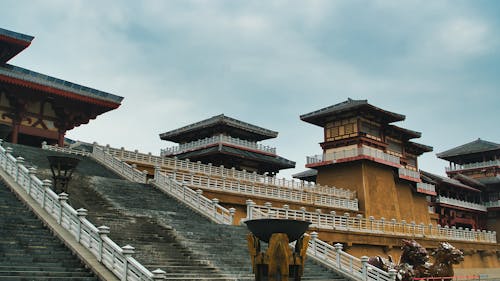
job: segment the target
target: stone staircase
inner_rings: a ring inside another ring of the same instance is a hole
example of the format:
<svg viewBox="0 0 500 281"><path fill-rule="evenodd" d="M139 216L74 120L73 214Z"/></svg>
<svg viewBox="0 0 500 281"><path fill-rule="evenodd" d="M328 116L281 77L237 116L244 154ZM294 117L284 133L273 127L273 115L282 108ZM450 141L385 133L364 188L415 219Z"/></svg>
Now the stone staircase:
<svg viewBox="0 0 500 281"><path fill-rule="evenodd" d="M5 185L2 181L0 183L0 280L60 280L83 281L93 281L98 280L89 269L85 268L78 258L44 227L41 221L37 219L33 213L25 207Z"/></svg>
<svg viewBox="0 0 500 281"><path fill-rule="evenodd" d="M133 183L119 178L104 167L88 158L83 158L75 173L69 187L70 203L76 208L82 207L89 210L88 219L98 226L103 224L110 227L110 237L121 246L130 244L136 248L135 258L150 270L160 268L168 273L167 278L173 280L253 280L246 240L247 229L243 226L232 226L215 224L179 202L149 185ZM45 155L53 155L58 153L45 151L39 149L7 144L14 148L14 155L21 156L39 168L39 174L45 173L49 178L48 162ZM313 262L308 259L303 280L345 280L338 275Z"/></svg>

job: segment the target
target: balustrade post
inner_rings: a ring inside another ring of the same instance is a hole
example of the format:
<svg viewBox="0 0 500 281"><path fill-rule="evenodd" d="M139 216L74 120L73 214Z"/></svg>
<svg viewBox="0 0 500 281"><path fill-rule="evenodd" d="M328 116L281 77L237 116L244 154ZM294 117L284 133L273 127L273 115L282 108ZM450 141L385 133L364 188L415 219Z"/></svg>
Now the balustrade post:
<svg viewBox="0 0 500 281"><path fill-rule="evenodd" d="M212 199L213 211L213 217L216 218L217 218L217 204L219 203L219 199L215 198Z"/></svg>
<svg viewBox="0 0 500 281"><path fill-rule="evenodd" d="M110 232L110 228L106 226L103 225L98 227L98 234L100 238L98 248L98 256L97 258L99 262L102 262L103 248L103 243L104 239ZM91 242L91 238L89 238L90 240Z"/></svg>
<svg viewBox="0 0 500 281"><path fill-rule="evenodd" d="M271 212L272 203L271 202L267 202L263 205L267 208L267 217L270 218Z"/></svg>
<svg viewBox="0 0 500 281"><path fill-rule="evenodd" d="M60 205L57 222L60 224L62 223L62 218L64 206L68 199L68 194L63 192L58 195L58 199L60 203Z"/></svg>
<svg viewBox="0 0 500 281"><path fill-rule="evenodd" d="M381 217L380 222L381 226L379 228L383 234L385 231L385 217Z"/></svg>
<svg viewBox="0 0 500 281"><path fill-rule="evenodd" d="M317 253L317 242L318 234L317 232L313 232L309 235L311 236L311 240L312 248L314 255L315 256L317 257L318 256Z"/></svg>
<svg viewBox="0 0 500 281"><path fill-rule="evenodd" d="M315 209L315 211L317 215L317 222L318 220L317 224L318 229L319 228L321 224L321 209Z"/></svg>
<svg viewBox="0 0 500 281"><path fill-rule="evenodd" d="M356 218L358 221L358 229L361 230L362 228L362 224L363 216L362 214L358 214L357 213Z"/></svg>
<svg viewBox="0 0 500 281"><path fill-rule="evenodd" d="M229 223L231 224L229 225L233 225L234 221L234 218L236 210L235 208L229 208L230 219Z"/></svg>
<svg viewBox="0 0 500 281"><path fill-rule="evenodd" d="M406 220L401 220L402 229L402 233L405 234L406 222Z"/></svg>
<svg viewBox="0 0 500 281"><path fill-rule="evenodd" d="M389 269L388 273L389 275L390 281L396 281L397 273L398 272L394 269Z"/></svg>
<svg viewBox="0 0 500 281"><path fill-rule="evenodd" d="M284 206L283 204L283 208L285 211L285 219L286 219L290 218L288 217L289 213L289 205L285 204Z"/></svg>
<svg viewBox="0 0 500 281"><path fill-rule="evenodd" d="M251 199L247 199L246 202L247 207L247 211L246 216L248 220L252 220L253 218L253 207L255 204Z"/></svg>
<svg viewBox="0 0 500 281"><path fill-rule="evenodd" d="M43 191L42 196L42 208L45 208L46 196L47 191L51 189L52 185L52 182L50 180L46 179L42 181L42 187Z"/></svg>
<svg viewBox="0 0 500 281"><path fill-rule="evenodd" d="M158 269L155 270L151 272L153 274L152 279L155 281L157 281L166 280L167 278L166 272L158 268Z"/></svg>
<svg viewBox="0 0 500 281"><path fill-rule="evenodd" d="M134 253L135 248L130 245L127 245L122 247L122 253L124 257L124 270L123 274L121 278L122 281L126 281L127 279L128 270L129 264L128 260Z"/></svg>
<svg viewBox="0 0 500 281"><path fill-rule="evenodd" d="M415 221L411 221L411 226L413 229L413 236L415 236L416 232L416 225Z"/></svg>
<svg viewBox="0 0 500 281"><path fill-rule="evenodd" d="M395 227L396 229L396 221L397 223L396 219L392 218L394 219L391 219L392 228L392 232L395 233L396 232Z"/></svg>
<svg viewBox="0 0 500 281"><path fill-rule="evenodd" d="M302 213L302 220L304 220L305 222L306 218L306 207L300 207L300 209Z"/></svg>
<svg viewBox="0 0 500 281"><path fill-rule="evenodd" d="M343 247L343 245L339 243L335 243L334 246L336 253L336 262L337 268L341 269L342 268L341 263L341 254Z"/></svg>
<svg viewBox="0 0 500 281"><path fill-rule="evenodd" d="M374 216L369 216L370 228L370 232L374 233L372 232L374 232L373 229L374 220L375 220Z"/></svg>
<svg viewBox="0 0 500 281"><path fill-rule="evenodd" d="M76 238L77 242L80 242L82 225L82 222L88 214L88 213L87 209L81 208L80 208L76 210L78 219L77 233L77 237Z"/></svg>
<svg viewBox="0 0 500 281"><path fill-rule="evenodd" d="M24 162L25 159L22 157L20 156L16 158L16 162L17 166L16 175L15 180L16 178L16 182L19 182L19 179L20 167Z"/></svg>
<svg viewBox="0 0 500 281"><path fill-rule="evenodd" d="M31 166L28 170L28 176L29 178L27 190L28 195L31 195L31 187L34 175L35 176L36 176L37 170L36 168L32 167Z"/></svg>
<svg viewBox="0 0 500 281"><path fill-rule="evenodd" d="M197 196L198 194L197 199L197 205L200 210L201 208L201 203L203 191L201 189L197 189L196 192Z"/></svg>
<svg viewBox="0 0 500 281"><path fill-rule="evenodd" d="M332 229L335 229L336 227L336 211L330 211L330 214L332 218Z"/></svg>
<svg viewBox="0 0 500 281"><path fill-rule="evenodd" d="M429 235L432 236L433 234L432 233L433 227L432 223L429 223L428 227Z"/></svg>
<svg viewBox="0 0 500 281"><path fill-rule="evenodd" d="M369 257L366 256L362 256L360 259L362 267L362 276L363 280L367 280L367 266L369 258Z"/></svg>

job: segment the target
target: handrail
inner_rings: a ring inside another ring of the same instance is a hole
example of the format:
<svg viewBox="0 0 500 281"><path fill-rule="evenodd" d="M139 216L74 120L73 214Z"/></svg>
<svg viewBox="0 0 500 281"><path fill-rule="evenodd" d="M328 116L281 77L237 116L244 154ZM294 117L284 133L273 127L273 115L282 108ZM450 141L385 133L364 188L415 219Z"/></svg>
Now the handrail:
<svg viewBox="0 0 500 281"><path fill-rule="evenodd" d="M210 219L216 223L232 225L233 224L235 209L231 207L229 210L218 204L219 200L215 198L211 200L202 195L202 190L195 191L184 184L181 184L158 169L155 170L154 180L152 184L162 191L176 198Z"/></svg>
<svg viewBox="0 0 500 281"><path fill-rule="evenodd" d="M216 175L222 177L230 177L239 180L247 181L276 186L282 188L287 188L302 189L314 192L332 194L336 196L351 199L356 198L356 192L348 189L344 189L330 186L320 185L313 182L283 179L272 176L262 175L255 173L251 173L244 170L240 171L233 168L229 169L222 166L215 166L211 164L203 164L200 162L194 162L187 160L181 160L174 157L162 157L138 152L137 150L133 151L128 151L123 148L119 149L108 146L101 146L94 142L94 147L101 147L114 156L127 161L133 161L147 163L164 168L180 170L179 169L200 173L204 173L210 175Z"/></svg>
<svg viewBox="0 0 500 281"><path fill-rule="evenodd" d="M101 147L95 146L91 155L94 159L103 164L114 171L123 176L127 179L134 182L143 183L147 183L147 171L139 171L139 170L107 152Z"/></svg>
<svg viewBox="0 0 500 281"><path fill-rule="evenodd" d="M435 185L421 182L420 182L416 185L418 193L419 192L426 193L436 195Z"/></svg>
<svg viewBox="0 0 500 281"><path fill-rule="evenodd" d="M474 230L444 226L444 227L432 225L417 224L413 222L407 223L405 220L398 222L394 219L387 221L384 219L376 220L374 217L364 218L360 215L352 217L347 214L342 215L338 215L333 211L329 214L323 214L319 212L309 212L305 210L294 210L287 208L282 208L274 207L269 203L264 206L259 206L249 200L247 203L247 219L269 218L290 219L309 221L316 227L320 229L332 229L362 233L373 233L413 237L426 237L450 240L465 241L471 241L487 243L496 243L496 231Z"/></svg>
<svg viewBox="0 0 500 281"><path fill-rule="evenodd" d="M44 141L42 144L41 148L45 150L53 151L58 152L64 153L77 155L84 156L90 156L91 154L90 152L73 149L64 147L55 146L49 145Z"/></svg>
<svg viewBox="0 0 500 281"><path fill-rule="evenodd" d="M343 159L360 156L367 156L386 161L394 164L400 166L400 158L396 156L386 153L380 150L365 146L359 147L332 152L323 153L322 155L306 156L307 164L312 164L324 162L329 161L335 162Z"/></svg>
<svg viewBox="0 0 500 281"><path fill-rule="evenodd" d="M457 206L465 208L477 210L486 212L487 210L487 206L482 204L471 202L461 200L438 195L436 198L436 202Z"/></svg>
<svg viewBox="0 0 500 281"><path fill-rule="evenodd" d="M243 194L251 196L260 196L268 198L272 198L292 202L313 204L319 206L349 210L358 210L358 200L341 198L328 194L314 193L301 189L278 189L271 186L252 183L248 183L228 178L219 178L207 175L184 172L175 170L169 172L163 171L172 178L193 188L197 188L207 190L222 190L226 192L232 192L238 194Z"/></svg>
<svg viewBox="0 0 500 281"><path fill-rule="evenodd" d="M231 144L248 148L276 155L276 148L260 144L259 143L233 137L224 135L217 135L215 136L209 137L171 147L161 150L161 156L167 156L181 153L201 148L207 146L220 143L224 143Z"/></svg>
<svg viewBox="0 0 500 281"><path fill-rule="evenodd" d="M27 194L31 197L52 217L82 245L92 253L97 259L101 263L122 280L128 281L145 280L156 280L165 279L165 272L158 270L151 272L145 268L131 256L134 248L128 245L121 248L114 242L106 236L109 234L109 228L104 226L97 228L86 218L87 210L83 209L74 210L72 206L68 204L68 195L64 193L58 195L51 189L52 185L50 180L41 180L37 177L35 168L26 168L23 157L15 158L12 154L12 148L4 148L0 139L0 167L18 183Z"/></svg>
<svg viewBox="0 0 500 281"><path fill-rule="evenodd" d="M494 166L500 166L500 160L492 160L488 161L479 162L464 164L460 165L456 165L453 167L445 167L445 168L447 172L463 170L470 169L484 168Z"/></svg>
<svg viewBox="0 0 500 281"><path fill-rule="evenodd" d="M396 280L396 272L393 268L388 272L383 271L368 263L368 257L364 256L359 259L347 253L342 250L342 244L338 243L333 246L319 239L317 232L312 232L307 251L308 256L322 264L337 271L346 276L355 280L374 281L392 281Z"/></svg>

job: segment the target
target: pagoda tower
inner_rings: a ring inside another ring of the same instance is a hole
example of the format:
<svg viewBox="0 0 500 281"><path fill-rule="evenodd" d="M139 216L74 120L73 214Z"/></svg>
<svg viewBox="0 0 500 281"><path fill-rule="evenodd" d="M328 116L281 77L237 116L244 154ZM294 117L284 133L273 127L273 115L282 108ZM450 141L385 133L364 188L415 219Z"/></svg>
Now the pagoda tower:
<svg viewBox="0 0 500 281"><path fill-rule="evenodd" d="M63 145L65 133L75 127L87 123L101 114L119 107L123 97L116 96L111 94L19 67L6 63L12 58L30 45L34 37L0 28L0 138L15 143L38 146L44 141L50 144Z"/></svg>
<svg viewBox="0 0 500 281"><path fill-rule="evenodd" d="M487 228L495 231L500 235L500 144L480 139L476 140L437 154L438 158L448 161L449 165L446 169L447 175L451 178L461 178L468 177L482 184L481 203L487 210L487 215L483 214L483 218L487 219Z"/></svg>
<svg viewBox="0 0 500 281"><path fill-rule="evenodd" d="M277 155L275 148L260 144L259 141L278 137L277 132L247 123L221 114L177 129L160 134L160 139L177 143L180 145L161 150L162 156L171 157L176 157L180 159L189 159L192 161L199 161L203 163L231 168L264 174L273 175L277 173L282 169L295 168L295 162L286 159Z"/></svg>
<svg viewBox="0 0 500 281"><path fill-rule="evenodd" d="M378 108L370 104L365 100L358 100L348 99L347 101L337 104L300 116L301 120L322 127L324 131L324 138L320 145L323 151L321 155L307 157L306 167L316 170L316 182L323 185L342 187L357 191L360 209L366 217L371 216L378 218L404 220L417 223L430 223L431 220L426 196L435 195L435 190L431 187L422 185L418 168L417 157L426 152L432 151L432 147L410 141L412 139L420 137L421 133L396 126L390 123L404 120L406 116ZM311 177L312 173L308 172L307 176Z"/></svg>

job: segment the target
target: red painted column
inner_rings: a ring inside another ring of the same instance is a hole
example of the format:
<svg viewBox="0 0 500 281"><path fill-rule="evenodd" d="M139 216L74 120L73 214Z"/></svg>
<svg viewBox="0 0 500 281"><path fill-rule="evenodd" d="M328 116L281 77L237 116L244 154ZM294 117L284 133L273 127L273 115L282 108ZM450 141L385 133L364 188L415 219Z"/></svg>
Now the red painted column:
<svg viewBox="0 0 500 281"><path fill-rule="evenodd" d="M65 132L67 131L60 131L62 130L58 131L58 145L59 147L63 147L64 145L64 140Z"/></svg>
<svg viewBox="0 0 500 281"><path fill-rule="evenodd" d="M12 125L12 131L11 142L15 144L19 143L18 142L19 129L20 123L13 120Z"/></svg>

